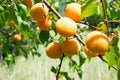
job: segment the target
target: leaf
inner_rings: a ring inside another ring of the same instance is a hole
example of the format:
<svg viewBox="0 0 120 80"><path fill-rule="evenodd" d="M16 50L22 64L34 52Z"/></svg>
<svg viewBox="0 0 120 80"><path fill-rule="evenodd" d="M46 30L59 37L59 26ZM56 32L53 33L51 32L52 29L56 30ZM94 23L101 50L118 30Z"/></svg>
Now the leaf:
<svg viewBox="0 0 120 80"><path fill-rule="evenodd" d="M27 50L22 47L19 47L22 52L23 56L27 59L28 58L28 54Z"/></svg>
<svg viewBox="0 0 120 80"><path fill-rule="evenodd" d="M82 71L80 66L79 68L78 66L77 71L79 78L82 78Z"/></svg>
<svg viewBox="0 0 120 80"><path fill-rule="evenodd" d="M69 62L69 66L73 71L77 68L77 64L76 61L72 60L73 61Z"/></svg>
<svg viewBox="0 0 120 80"><path fill-rule="evenodd" d="M60 16L65 16L65 12L66 4L65 6L66 0L61 0L60 4L59 5L59 11L58 12L62 15Z"/></svg>
<svg viewBox="0 0 120 80"><path fill-rule="evenodd" d="M84 63L86 59L85 55L83 54L85 53L80 53L79 56L79 66L81 67L83 63L84 65Z"/></svg>
<svg viewBox="0 0 120 80"><path fill-rule="evenodd" d="M110 43L111 43L112 46L117 46L119 41L119 38L117 37L113 37Z"/></svg>
<svg viewBox="0 0 120 80"><path fill-rule="evenodd" d="M112 50L113 47L111 47L110 51L106 52L105 57L106 55L106 59L108 63L108 64L110 67L114 65L117 65L118 61L115 56L113 51Z"/></svg>
<svg viewBox="0 0 120 80"><path fill-rule="evenodd" d="M47 42L49 38L49 31L44 31L44 30L40 32L39 37L40 40L43 44L46 40Z"/></svg>
<svg viewBox="0 0 120 80"><path fill-rule="evenodd" d="M103 21L104 19L104 14L102 4L102 2L99 2L99 11L100 17Z"/></svg>
<svg viewBox="0 0 120 80"><path fill-rule="evenodd" d="M106 31L107 29L106 23L105 25L102 21L100 24L99 23L97 27L99 27L102 31Z"/></svg>
<svg viewBox="0 0 120 80"><path fill-rule="evenodd" d="M96 1L88 1L90 2L86 3L86 5L82 6L82 10L81 15L82 13L81 18L82 19L83 19L94 14L96 12L97 6L98 5Z"/></svg>
<svg viewBox="0 0 120 80"><path fill-rule="evenodd" d="M117 72L117 80L120 80L120 68Z"/></svg>
<svg viewBox="0 0 120 80"><path fill-rule="evenodd" d="M74 78L71 78L68 74L68 72L60 72L60 76L64 76L66 79L67 80L74 80Z"/></svg>
<svg viewBox="0 0 120 80"><path fill-rule="evenodd" d="M57 69L53 66L52 65L51 70L54 74L55 73L57 72Z"/></svg>

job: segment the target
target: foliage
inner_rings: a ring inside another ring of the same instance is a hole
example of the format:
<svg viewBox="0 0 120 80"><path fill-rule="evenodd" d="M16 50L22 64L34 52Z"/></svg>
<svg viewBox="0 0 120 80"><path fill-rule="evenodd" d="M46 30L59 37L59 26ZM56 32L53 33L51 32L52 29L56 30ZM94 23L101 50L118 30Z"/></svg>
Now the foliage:
<svg viewBox="0 0 120 80"><path fill-rule="evenodd" d="M47 31L39 30L38 27L35 22L32 18L30 14L30 9L28 8L27 7L23 1L24 0L1 0L0 3L0 54L3 59L3 60L7 67L8 66L13 65L11 64L15 63L15 58L18 56L22 55L26 58L27 58L29 54L41 56L43 54L39 52L39 45L43 45L46 47L49 43L53 41L57 41L62 42L65 38L61 36L56 32L55 28L55 24L58 19L58 18L51 9L50 13L49 11L49 16L51 17L52 21L52 26L49 31ZM55 10L59 12L60 15L65 16L65 8L69 3L76 2L82 5L81 10L82 8L82 15L80 23L78 23L78 34L80 38L84 41L85 37L82 33L84 32L84 33L88 34L90 31L95 30L99 30L107 34L109 37L111 41L110 47L105 56L106 61L109 67L113 67L117 68L118 72L118 80L120 79L119 77L120 71L120 38L119 40L120 34L120 3L119 5L120 1L118 0L92 0L65 0L48 0L48 1ZM86 57L85 53L83 51L83 46L81 46L81 50L82 49L78 55L77 55L79 58L79 63L70 57L65 56L65 58L70 59L69 67L73 69L73 71L76 70L80 78L82 77L82 74L81 67L84 63L86 59L89 59L89 57ZM15 34L19 34L23 36L22 40L19 42L15 42L13 37ZM63 75L66 79L67 80L73 80L68 74L67 72L60 72L59 76ZM12 19L13 20L15 24L14 26L10 27L9 23ZM52 68L51 72L52 71L56 73L58 69L56 68ZM40 0L34 0L34 3L43 2ZM82 25L85 25L83 28Z"/></svg>

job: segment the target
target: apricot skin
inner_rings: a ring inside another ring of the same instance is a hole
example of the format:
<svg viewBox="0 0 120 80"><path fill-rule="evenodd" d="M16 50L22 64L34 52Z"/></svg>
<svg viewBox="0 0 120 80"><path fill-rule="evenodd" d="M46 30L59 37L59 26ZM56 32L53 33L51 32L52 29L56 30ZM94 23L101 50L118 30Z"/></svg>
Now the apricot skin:
<svg viewBox="0 0 120 80"><path fill-rule="evenodd" d="M87 36L86 39L85 43L86 41L86 45L89 50L96 53L102 53L106 52L109 48L109 46L110 42L108 37L106 37L108 36L103 33L98 31L94 31L90 32Z"/></svg>

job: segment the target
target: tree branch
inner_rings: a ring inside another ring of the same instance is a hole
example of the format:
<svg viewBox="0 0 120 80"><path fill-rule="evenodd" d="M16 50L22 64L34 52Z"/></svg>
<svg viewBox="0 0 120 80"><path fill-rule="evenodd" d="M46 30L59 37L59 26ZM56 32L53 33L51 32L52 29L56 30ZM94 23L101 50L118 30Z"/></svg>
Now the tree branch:
<svg viewBox="0 0 120 80"><path fill-rule="evenodd" d="M62 16L50 5L47 0L43 0L43 1L50 10L51 11L59 18L62 18Z"/></svg>
<svg viewBox="0 0 120 80"><path fill-rule="evenodd" d="M99 0L102 2L102 6L104 14L104 22L106 25L108 31L109 33L109 27L107 17L107 12L104 5L104 0Z"/></svg>
<svg viewBox="0 0 120 80"><path fill-rule="evenodd" d="M59 75L62 64L63 59L64 57L64 53L61 59L60 63L58 67L58 70L56 74L56 80L60 79L59 78Z"/></svg>

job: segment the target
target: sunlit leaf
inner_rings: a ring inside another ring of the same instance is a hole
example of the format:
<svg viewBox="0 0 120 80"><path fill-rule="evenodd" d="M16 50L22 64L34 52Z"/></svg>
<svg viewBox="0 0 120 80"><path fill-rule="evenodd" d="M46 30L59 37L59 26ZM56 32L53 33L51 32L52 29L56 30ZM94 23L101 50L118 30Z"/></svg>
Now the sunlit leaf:
<svg viewBox="0 0 120 80"><path fill-rule="evenodd" d="M82 16L81 14L81 19L83 19L94 14L96 12L97 6L98 5L96 1L89 1L87 4L82 7L82 14L81 12Z"/></svg>

